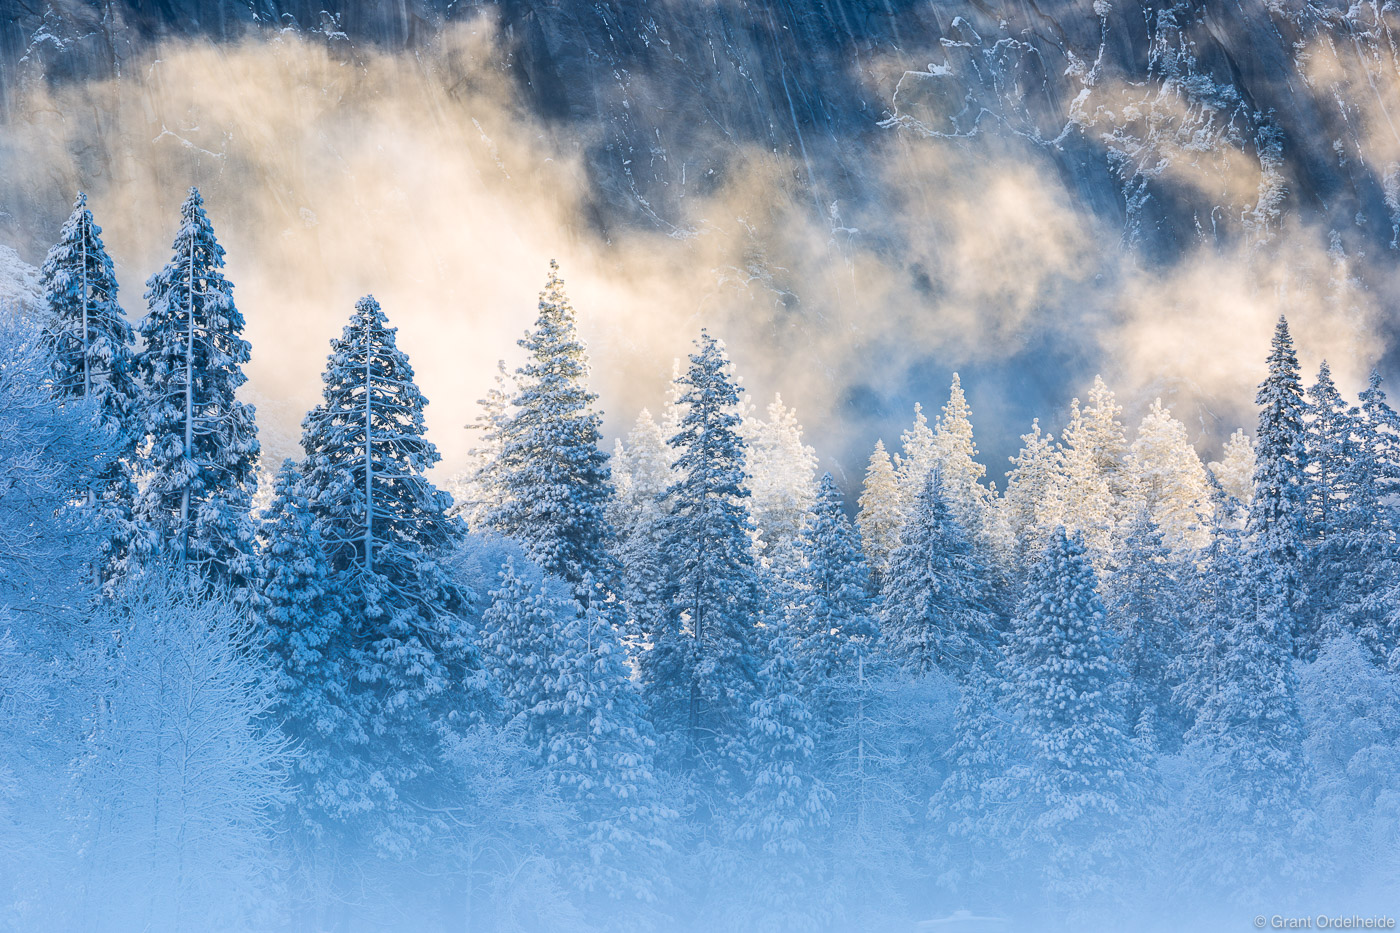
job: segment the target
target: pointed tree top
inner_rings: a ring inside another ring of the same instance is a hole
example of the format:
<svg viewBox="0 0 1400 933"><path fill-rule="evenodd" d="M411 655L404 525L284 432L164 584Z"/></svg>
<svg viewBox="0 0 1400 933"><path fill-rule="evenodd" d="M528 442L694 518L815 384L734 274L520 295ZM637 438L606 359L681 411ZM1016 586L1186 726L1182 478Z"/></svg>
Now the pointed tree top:
<svg viewBox="0 0 1400 933"><path fill-rule="evenodd" d="M73 209L75 213L86 206L87 200L86 194L82 191L78 191L74 202Z"/></svg>

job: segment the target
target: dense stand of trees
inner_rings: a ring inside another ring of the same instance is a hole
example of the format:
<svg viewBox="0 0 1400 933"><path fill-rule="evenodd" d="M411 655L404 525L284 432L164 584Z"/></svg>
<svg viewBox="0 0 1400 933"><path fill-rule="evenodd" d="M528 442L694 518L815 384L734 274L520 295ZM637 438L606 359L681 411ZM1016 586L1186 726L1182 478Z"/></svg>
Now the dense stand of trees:
<svg viewBox="0 0 1400 933"><path fill-rule="evenodd" d="M98 226L81 195L41 271L47 305L0 323L0 930L865 930L964 909L1046 928L1230 922L1288 910L1383 910L1400 870L1400 425L1375 374L1352 406L1323 366L1306 390L1285 320L1277 322L1253 440L1238 432L1208 468L1159 400L1130 439L1114 394L1098 379L1056 439L1034 424L999 493L978 461L970 408L958 379L932 426L919 407L896 452L877 442L861 491L820 476L793 411L777 399L761 413L747 403L721 340L702 331L659 420L645 411L609 457L574 311L553 263L516 372L503 365L484 408L470 465L443 491L427 475L438 460L409 358L376 300L361 298L327 358L322 401L304 419L301 458L261 465L254 410L236 397L251 352L209 217L196 190L184 203L170 263L149 280L140 334L127 324ZM252 507L259 478L274 486L262 510Z"/></svg>

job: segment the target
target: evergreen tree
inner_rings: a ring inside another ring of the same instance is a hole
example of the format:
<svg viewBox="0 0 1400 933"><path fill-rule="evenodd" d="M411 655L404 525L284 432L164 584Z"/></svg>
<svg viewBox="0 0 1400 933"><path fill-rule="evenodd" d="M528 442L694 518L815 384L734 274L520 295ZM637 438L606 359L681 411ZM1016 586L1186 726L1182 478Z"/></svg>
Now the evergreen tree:
<svg viewBox="0 0 1400 933"><path fill-rule="evenodd" d="M1090 392L1089 403L1081 409L1077 399L1072 403L1071 416L1062 433L1058 468L1052 493L1047 499L1041 518L1044 534L1061 525L1082 535L1097 569L1103 568L1114 546L1117 525L1135 506L1139 493L1130 466L1129 448L1119 417L1122 411L1113 394L1100 377L1096 377Z"/></svg>
<svg viewBox="0 0 1400 933"><path fill-rule="evenodd" d="M498 587L489 594L490 603L482 618L482 650L484 663L499 686L502 710L507 719L520 719L527 729L527 738L538 747L549 727L540 708L550 687L553 660L560 651L559 634L572 609L559 594L551 594L544 583L517 567L514 559L508 559L500 574Z"/></svg>
<svg viewBox="0 0 1400 933"><path fill-rule="evenodd" d="M1305 541L1315 547L1338 533L1349 492L1347 488L1348 466L1356 457L1356 419L1360 414L1348 407L1335 386L1328 364L1324 359L1320 366L1316 382L1308 389L1303 424L1303 438L1306 454L1304 477Z"/></svg>
<svg viewBox="0 0 1400 933"><path fill-rule="evenodd" d="M448 481L447 488L454 500L453 514L464 519L473 530L487 527L490 511L509 499L499 475L503 442L503 430L511 398L515 391L515 385L502 360L497 362L497 372L492 387L484 398L477 401L481 411L466 429L475 432L479 442L468 451L466 466Z"/></svg>
<svg viewBox="0 0 1400 933"><path fill-rule="evenodd" d="M1227 629L1215 632L1221 646L1210 688L1202 691L1195 723L1188 735L1187 758L1192 778L1184 791L1182 869L1198 890L1218 889L1238 899L1251 900L1267 888L1301 876L1310 854L1312 815L1308 805L1310 777L1304 750L1286 597L1259 591L1260 577L1249 567L1246 586L1253 594ZM1255 499L1279 495L1262 483Z"/></svg>
<svg viewBox="0 0 1400 933"><path fill-rule="evenodd" d="M1268 373L1255 399L1260 408L1256 445L1256 467L1248 527L1261 600L1272 601L1265 613L1295 639L1295 648L1305 654L1314 639L1300 629L1295 613L1299 598L1299 567L1304 549L1306 473L1307 461L1304 443L1303 419L1305 409L1297 359L1285 318L1279 317L1268 362Z"/></svg>
<svg viewBox="0 0 1400 933"><path fill-rule="evenodd" d="M301 751L293 766L300 789L298 800L315 830L314 814L337 807L337 789L322 783L339 777L336 772L347 746L366 739L347 718L351 703L346 689L353 672L348 669L345 627L318 531L295 462L287 458L276 476L272 501L262 518L258 597L255 603L270 664L275 703L269 713Z"/></svg>
<svg viewBox="0 0 1400 933"><path fill-rule="evenodd" d="M756 564L750 547L752 527L746 507L745 456L736 409L740 390L730 374L730 365L721 343L702 330L689 370L680 379L685 414L679 432L668 441L676 452L677 480L667 492L673 508L666 527L666 550L674 563L670 582L671 614L643 665L655 720L662 729L682 739L687 767L705 766L717 777L731 776L740 753L736 742L746 720L755 677L754 628L761 611Z"/></svg>
<svg viewBox="0 0 1400 933"><path fill-rule="evenodd" d="M749 511L757 531L762 561L777 574L790 573L794 549L816 495L816 455L803 441L795 411L784 404L780 395L766 409L766 419L746 418L741 422L741 434L746 444L746 471L750 493Z"/></svg>
<svg viewBox="0 0 1400 933"><path fill-rule="evenodd" d="M822 902L827 898L815 869L820 862L812 848L815 834L827 826L835 799L817 776L813 717L801 697L798 670L794 658L794 638L781 621L769 642L770 656L759 674L760 694L751 704L747 727L750 782L737 814L737 837L750 845L755 862L746 879L752 900L744 910L744 923L758 930L818 929Z"/></svg>
<svg viewBox="0 0 1400 933"><path fill-rule="evenodd" d="M971 411L962 388L959 375L954 372L948 402L943 409L934 431L933 443L942 477L944 493L954 516L972 541L980 543L986 541L993 492L981 484L987 469L976 460L978 452L973 434Z"/></svg>
<svg viewBox="0 0 1400 933"><path fill-rule="evenodd" d="M603 600L591 600L585 609L561 591L551 594L551 584L522 572L508 559L483 620L483 658L501 688L502 709L512 727L518 727L537 760L575 811L579 826L573 869L579 889L605 900L619 901L629 910L653 902L661 890L660 858L668 849L667 826L675 814L661 803L653 761L655 743L641 709L641 697L631 675L619 634L602 610ZM618 904L606 909L618 921Z"/></svg>
<svg viewBox="0 0 1400 933"><path fill-rule="evenodd" d="M1008 480L1005 493L997 503L997 548L1003 566L1016 570L1027 569L1048 539L1049 529L1042 517L1050 508L1050 499L1056 482L1057 466L1053 437L1042 432L1037 418L1030 432L1021 436L1022 447L1017 456L1009 459L1014 467L1007 474Z"/></svg>
<svg viewBox="0 0 1400 933"><path fill-rule="evenodd" d="M1174 700L1175 661L1186 647L1182 621L1184 601L1178 563L1146 509L1142 507L1124 529L1123 538L1111 561L1112 573L1105 588L1105 605L1109 627L1119 642L1116 659L1125 677L1123 698L1127 724L1147 748L1173 750L1187 727Z"/></svg>
<svg viewBox="0 0 1400 933"><path fill-rule="evenodd" d="M1170 547L1180 553L1204 546L1208 536L1206 521L1211 507L1209 480L1205 469L1187 437L1185 426L1157 399L1143 419L1131 447L1132 461L1148 515L1161 532ZM1137 521L1134 513L1128 520Z"/></svg>
<svg viewBox="0 0 1400 933"><path fill-rule="evenodd" d="M935 470L928 475L890 567L882 596L880 615L882 633L893 655L914 670L924 674L936 668L959 677L971 676L984 666L997 639L998 626L990 577L953 515L944 497L940 474Z"/></svg>
<svg viewBox="0 0 1400 933"><path fill-rule="evenodd" d="M652 645L669 612L669 598L667 594L669 565L664 550L667 513L665 496L675 478L671 468L670 450L662 431L648 411L643 410L628 435L626 444L618 440L613 458L616 488L611 519L617 531L616 559L621 575L621 597L630 618L630 636L641 645Z"/></svg>
<svg viewBox="0 0 1400 933"><path fill-rule="evenodd" d="M1308 652L1319 649L1328 632L1352 628L1353 619L1341 620L1339 614L1350 615L1358 609L1363 594L1342 591L1342 581L1372 556L1353 548L1349 525L1354 518L1356 483L1367 481L1352 468L1362 453L1360 447L1364 426L1360 410L1348 406L1339 394L1326 361L1321 362L1316 382L1307 391L1308 404L1304 416L1304 443L1306 450L1303 497L1305 550L1300 570L1302 585L1297 613L1302 630L1311 633ZM1374 520L1374 514L1361 518L1363 524Z"/></svg>
<svg viewBox="0 0 1400 933"><path fill-rule="evenodd" d="M618 633L596 599L568 614L558 635L558 650L552 657L550 688L546 700L531 716L550 710L553 726L545 737L544 761L579 816L581 837L580 888L625 904L623 916L631 916L633 907L654 903L665 890L660 861L669 850L668 827L677 814L663 804L653 761L655 746ZM622 918L616 907L606 911L615 924Z"/></svg>
<svg viewBox="0 0 1400 933"><path fill-rule="evenodd" d="M1387 402L1379 372L1373 369L1368 379L1368 387L1359 394L1364 447L1369 451L1368 458L1374 465L1377 489L1382 500L1394 495L1400 488L1400 418Z"/></svg>
<svg viewBox="0 0 1400 933"><path fill-rule="evenodd" d="M1236 620L1254 611L1254 595L1249 567L1249 556L1237 513L1243 506L1221 489L1215 497L1208 544L1197 556L1195 570L1184 575L1181 604L1191 610L1184 620L1184 647L1172 669L1170 677L1175 683L1174 698L1178 706L1195 718L1210 695L1221 689L1228 635Z"/></svg>
<svg viewBox="0 0 1400 933"><path fill-rule="evenodd" d="M939 452L935 442L935 436L923 412L921 404L916 403L914 409L914 423L901 434L901 452L894 458L901 504L906 513L910 510L922 489L926 475L938 465Z"/></svg>
<svg viewBox="0 0 1400 933"><path fill-rule="evenodd" d="M903 513L895 470L881 439L877 441L866 471L863 490L859 500L859 514L857 520L870 569L877 582L882 580L888 568L890 557L898 546L900 530L903 523Z"/></svg>
<svg viewBox="0 0 1400 933"><path fill-rule="evenodd" d="M1361 410L1352 414L1357 435L1354 456L1346 467L1343 483L1350 495L1330 560L1335 568L1335 611L1322 623L1329 633L1352 631L1378 662L1385 663L1400 647L1400 625L1389 616L1400 603L1394 590L1400 583L1400 541L1396 540L1400 521L1393 498L1400 480L1400 461L1397 457L1397 418L1387 403L1378 372L1372 371L1367 388L1360 393Z"/></svg>
<svg viewBox="0 0 1400 933"><path fill-rule="evenodd" d="M1245 506L1249 506L1253 496L1253 481L1256 464L1253 442L1243 429L1237 429L1226 442L1222 451L1222 460L1209 465L1210 471L1224 491Z"/></svg>
<svg viewBox="0 0 1400 933"><path fill-rule="evenodd" d="M336 761L353 774L331 784L347 796L340 813L376 809L375 835L381 845L403 846L410 807L446 789L433 778L438 732L469 723L486 701L470 625L463 618L470 594L452 580L438 560L465 534L461 522L447 515L451 500L423 475L438 458L436 447L424 437L424 399L414 381L413 370L376 300L362 297L341 337L334 341L323 379L323 401L303 420L304 490L322 542L344 621L350 697L348 741L363 739L354 754L341 755Z"/></svg>
<svg viewBox="0 0 1400 933"><path fill-rule="evenodd" d="M591 409L597 397L583 386L589 370L585 348L577 334L574 314L554 261L540 298L538 319L519 344L530 356L516 374L518 389L501 429L500 464L496 467L505 500L489 515L492 527L519 541L540 568L578 587L587 574L606 580L612 573L606 565L614 534L606 513L613 492L606 454L599 447L601 416Z"/></svg>
<svg viewBox="0 0 1400 933"><path fill-rule="evenodd" d="M878 633L871 614L871 590L859 535L844 513L844 503L833 477L828 473L823 475L811 519L800 540L803 570L789 628L798 642L794 659L810 710L823 730L834 728L851 714L858 685Z"/></svg>
<svg viewBox="0 0 1400 933"><path fill-rule="evenodd" d="M1013 764L989 795L1017 812L1009 849L1042 874L1051 898L1079 901L1098 895L1111 881L1134 840L1134 828L1155 792L1139 745L1130 738L1115 688L1123 677L1113 659L1114 646L1097 591L1096 577L1082 541L1057 529L1033 573L1015 614L1001 673L1009 686L1009 703L1028 752L1026 761Z"/></svg>
<svg viewBox="0 0 1400 933"><path fill-rule="evenodd" d="M1014 840L1023 827L1016 825L1022 814L1003 806L1004 780L1011 763L1023 759L1022 738L1003 702L1006 687L995 667L983 677L969 678L962 684L955 715L953 744L946 753L949 771L929 802L929 818L946 832L937 860L940 883L963 893L980 889L1002 894L1022 883L1014 857Z"/></svg>
<svg viewBox="0 0 1400 933"><path fill-rule="evenodd" d="M52 347L54 392L59 399L91 403L98 423L112 436L108 463L89 488L82 490L83 505L96 510L96 524L104 530L98 566L101 577L109 578L126 559L132 532L132 512L136 490L131 472L141 434L137 421L140 392L134 376L134 335L117 300L118 288L112 263L83 193L78 194L71 214L41 267L40 280L47 307L46 332Z"/></svg>
<svg viewBox="0 0 1400 933"><path fill-rule="evenodd" d="M147 282L148 315L139 326L144 345L135 362L142 393L143 430L150 437L139 468L146 478L136 509L137 519L145 528L137 550L166 554L206 581L245 593L254 570L251 508L259 449L253 408L237 400L236 391L247 381L242 368L250 359L250 346L242 337L244 318L233 302L231 284L223 277L224 252L216 239L197 189L192 188L181 209L181 226L174 240L172 260Z"/></svg>

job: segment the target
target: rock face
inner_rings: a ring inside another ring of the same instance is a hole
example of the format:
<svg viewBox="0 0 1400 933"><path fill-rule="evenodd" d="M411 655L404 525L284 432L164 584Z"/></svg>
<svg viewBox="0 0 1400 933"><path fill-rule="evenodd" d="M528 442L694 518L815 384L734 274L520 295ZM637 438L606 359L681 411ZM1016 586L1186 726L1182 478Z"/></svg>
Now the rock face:
<svg viewBox="0 0 1400 933"><path fill-rule="evenodd" d="M1367 254L1392 248L1400 222L1400 173L1378 150L1400 149L1384 96L1396 77L1394 22L1379 4L1287 0L939 0L495 0L348 1L333 14L300 0L174 0L89 3L65 0L41 6L15 3L0 29L0 84L8 88L28 79L64 80L113 74L157 37L196 34L227 42L251 31L290 28L347 37L351 43L404 48L430 42L446 22L484 12L494 16L506 67L539 116L593 127L590 161L604 222L667 225L680 199L720 182L736 147L750 145L785 153L801 165L817 205L862 194L861 156L871 137L894 127L948 142L989 135L1007 138L1054 165L1084 206L1121 228L1124 244L1164 259L1197 242L1260 235L1287 212L1336 230L1346 248ZM1239 191L1231 162L1259 169L1260 184Z"/></svg>
<svg viewBox="0 0 1400 933"><path fill-rule="evenodd" d="M1074 213L1090 220L1098 255L1114 254L1113 262L1074 270L1070 284L1043 299L1046 274L1014 296L1015 314L1070 317L1089 305L1094 322L1149 321L1157 309L1120 310L1132 270L1169 270L1208 255L1288 267L1301 230L1308 244L1311 307L1350 317L1353 332L1394 331L1385 310L1400 298L1400 281L1390 271L1400 234L1400 20L1378 0L647 0L345 0L329 12L307 0L52 0L44 5L0 0L0 105L8 122L25 86L128 74L167 37L203 37L219 44L289 30L330 43L348 61L364 50L430 48L448 27L487 17L495 62L522 108L582 149L588 180L584 222L606 238L633 228L689 236L688 206L725 187L757 152L778 155L782 196L834 242L855 237L882 261L880 275L901 280L890 301L995 318L1002 293L983 289L967 302L955 292L958 252L910 243L947 241L919 226L941 211L938 178L892 186L870 154L957 153L963 166L992 158L1057 182ZM1061 403L1101 365L1080 349L1094 341L1060 331L983 358L982 377L1008 385L1017 400L998 413L1012 425ZM836 399L851 418L903 419L913 398L936 398L948 375L927 356L899 361L895 378L846 379ZM1138 403L1175 390L1183 375L1142 373L1154 360L1180 351L1136 337L1102 345L1108 355L1136 346L1121 376ZM749 269L743 274L771 289L779 315L808 303L800 282ZM1220 433L1209 409L1215 382L1184 388L1182 399L1206 404L1192 416L1203 435ZM1297 291L1267 279L1252 287L1286 310ZM1233 427L1253 376L1231 386ZM0 216L44 209L34 200L0 205ZM1016 448L1010 433L989 450L994 461ZM777 317L754 332L779 334L786 323ZM900 214L909 199L926 201L922 214ZM1014 254L993 275L1015 278ZM980 235L975 211L956 220Z"/></svg>

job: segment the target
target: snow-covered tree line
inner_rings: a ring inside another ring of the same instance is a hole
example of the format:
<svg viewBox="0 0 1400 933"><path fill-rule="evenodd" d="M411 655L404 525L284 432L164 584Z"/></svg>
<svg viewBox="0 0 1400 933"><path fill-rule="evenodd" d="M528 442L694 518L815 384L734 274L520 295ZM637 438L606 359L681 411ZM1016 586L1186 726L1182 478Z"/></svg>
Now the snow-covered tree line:
<svg viewBox="0 0 1400 933"><path fill-rule="evenodd" d="M47 307L0 330L0 929L109 930L864 930L965 909L1039 925L1203 923L1297 905L1382 906L1400 871L1400 573L1397 534L1400 426L1376 375L1350 405L1324 365L1306 390L1286 323L1280 319L1259 393L1256 432L1232 435L1219 463L1202 464L1183 425L1157 400L1130 437L1113 392L1098 378L1055 438L1033 423L1000 488L988 481L959 379L932 425L919 406L894 451L877 442L862 489L846 491L818 465L789 406L748 404L722 341L702 331L659 418L645 411L609 456L576 315L553 263L516 368L503 365L483 405L470 465L442 491L427 476L440 457L425 431L425 400L385 310L369 295L357 302L324 367L322 401L304 418L301 456L280 464L266 508L254 511L259 453L254 411L236 397L251 350L199 192L190 191L167 266L149 280L140 328L127 324L100 232L82 196L42 269Z"/></svg>

